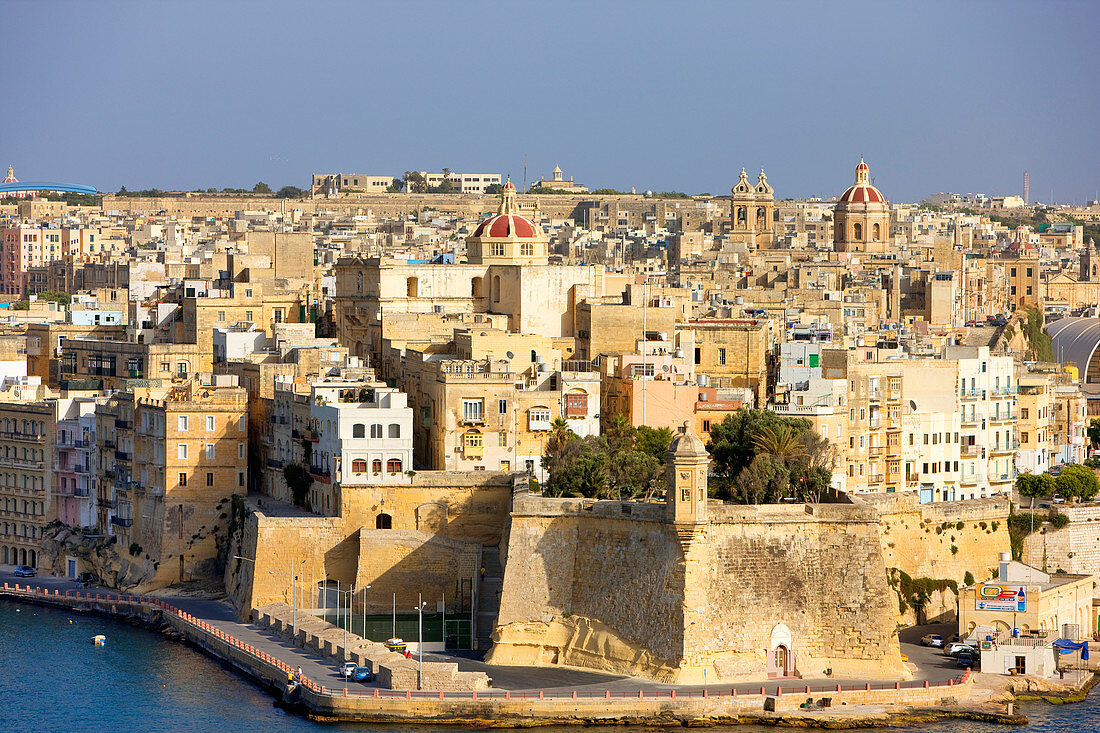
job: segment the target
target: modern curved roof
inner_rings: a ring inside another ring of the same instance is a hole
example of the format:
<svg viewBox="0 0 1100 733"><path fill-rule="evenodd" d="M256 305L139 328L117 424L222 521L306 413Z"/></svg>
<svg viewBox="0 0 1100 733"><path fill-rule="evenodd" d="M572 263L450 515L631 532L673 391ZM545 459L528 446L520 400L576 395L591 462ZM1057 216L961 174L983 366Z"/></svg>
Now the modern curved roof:
<svg viewBox="0 0 1100 733"><path fill-rule="evenodd" d="M25 191L52 191L77 193L94 195L100 193L95 187L74 184L51 182L13 182L11 183L0 183L0 194Z"/></svg>
<svg viewBox="0 0 1100 733"><path fill-rule="evenodd" d="M1076 364L1083 385L1089 363L1100 345L1100 318L1067 317L1047 325L1045 329L1052 339L1054 357L1063 364Z"/></svg>

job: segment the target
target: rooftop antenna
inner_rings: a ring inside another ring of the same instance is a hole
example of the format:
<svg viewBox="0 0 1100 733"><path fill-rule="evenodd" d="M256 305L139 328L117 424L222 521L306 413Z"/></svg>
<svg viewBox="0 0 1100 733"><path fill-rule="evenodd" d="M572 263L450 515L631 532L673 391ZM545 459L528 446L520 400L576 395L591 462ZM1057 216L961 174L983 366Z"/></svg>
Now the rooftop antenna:
<svg viewBox="0 0 1100 733"><path fill-rule="evenodd" d="M527 157L524 153L524 162L523 185L523 189L526 193L527 189Z"/></svg>

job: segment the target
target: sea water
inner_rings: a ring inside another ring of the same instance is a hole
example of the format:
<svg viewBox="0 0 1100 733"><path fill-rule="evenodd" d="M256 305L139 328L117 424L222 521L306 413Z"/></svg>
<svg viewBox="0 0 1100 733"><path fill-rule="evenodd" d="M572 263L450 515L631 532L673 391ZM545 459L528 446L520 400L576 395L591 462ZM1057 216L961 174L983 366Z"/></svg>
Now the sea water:
<svg viewBox="0 0 1100 733"><path fill-rule="evenodd" d="M35 733L39 731L116 733L123 732L186 731L228 733L239 731L333 731L370 730L385 733L407 733L414 730L432 733L447 733L445 728L404 725L348 724L335 725L315 723L276 707L272 696L244 678L182 644L170 641L157 633L99 617L76 615L50 608L0 600L0 731ZM1100 693L1093 693L1084 703L1054 706L1039 703L1020 706L1032 722L1027 731L1087 733L1100 730ZM941 723L892 729L902 731L979 733L1008 732L1013 728L982 723L947 721ZM774 733L775 728L742 726L711 730L727 733ZM105 647L94 647L91 639L99 633L108 637ZM614 727L606 730L629 733L654 730ZM576 729L538 729L544 733L575 733Z"/></svg>

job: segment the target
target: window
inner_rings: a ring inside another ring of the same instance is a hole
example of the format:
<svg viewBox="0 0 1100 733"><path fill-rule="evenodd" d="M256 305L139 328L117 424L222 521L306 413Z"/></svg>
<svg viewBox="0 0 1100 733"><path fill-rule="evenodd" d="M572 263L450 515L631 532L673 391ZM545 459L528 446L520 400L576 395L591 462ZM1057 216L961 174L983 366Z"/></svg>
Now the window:
<svg viewBox="0 0 1100 733"><path fill-rule="evenodd" d="M214 473L210 472L207 472L206 477L206 484L208 487L214 485Z"/></svg>
<svg viewBox="0 0 1100 733"><path fill-rule="evenodd" d="M536 431L541 431L550 430L551 426L551 412L549 408L545 407L533 407L528 411L529 421L529 430Z"/></svg>
<svg viewBox="0 0 1100 733"><path fill-rule="evenodd" d="M215 460L215 445L208 442L205 446L205 454L207 460Z"/></svg>
<svg viewBox="0 0 1100 733"><path fill-rule="evenodd" d="M463 399L463 420L473 422L479 422L483 421L483 399Z"/></svg>
<svg viewBox="0 0 1100 733"><path fill-rule="evenodd" d="M726 348L718 348L718 365L726 365Z"/></svg>
<svg viewBox="0 0 1100 733"><path fill-rule="evenodd" d="M245 473L242 471L238 471L238 487L245 487Z"/></svg>
<svg viewBox="0 0 1100 733"><path fill-rule="evenodd" d="M391 459L387 461L387 472L391 475L395 475L401 473L402 469L402 461L399 459Z"/></svg>
<svg viewBox="0 0 1100 733"><path fill-rule="evenodd" d="M368 467L367 465L367 461L363 459L356 459L352 461L352 471L355 473L365 473Z"/></svg>
<svg viewBox="0 0 1100 733"><path fill-rule="evenodd" d="M382 470L382 461L379 459L374 459L372 462L372 473L375 475L379 475Z"/></svg>
<svg viewBox="0 0 1100 733"><path fill-rule="evenodd" d="M370 427L370 438L382 438L383 432L383 428L381 424L372 424Z"/></svg>
<svg viewBox="0 0 1100 733"><path fill-rule="evenodd" d="M366 438L366 425L359 423L353 425L353 438Z"/></svg>
<svg viewBox="0 0 1100 733"><path fill-rule="evenodd" d="M498 400L498 414L502 415L507 414L507 400Z"/></svg>
<svg viewBox="0 0 1100 733"><path fill-rule="evenodd" d="M238 417L237 426L238 424L238 431L244 433L247 429L247 415L243 414Z"/></svg>
<svg viewBox="0 0 1100 733"><path fill-rule="evenodd" d="M189 371L189 365L187 361L182 361L177 363L177 376L180 378L187 378Z"/></svg>
<svg viewBox="0 0 1100 733"><path fill-rule="evenodd" d="M376 518L376 529L392 529L392 519L391 515L384 513L380 513Z"/></svg>
<svg viewBox="0 0 1100 733"><path fill-rule="evenodd" d="M253 311L249 310L248 309L245 313L245 320L248 321L252 321L253 319Z"/></svg>
<svg viewBox="0 0 1100 733"><path fill-rule="evenodd" d="M238 459L245 459L245 443L238 443Z"/></svg>
<svg viewBox="0 0 1100 733"><path fill-rule="evenodd" d="M220 322L225 322L226 320L226 312L224 311L218 311L217 316L217 321Z"/></svg>
<svg viewBox="0 0 1100 733"><path fill-rule="evenodd" d="M490 251L490 256L504 256L504 247L503 243L491 243L489 247Z"/></svg>
<svg viewBox="0 0 1100 733"><path fill-rule="evenodd" d="M188 459L188 448L187 444L177 444L177 458L183 460Z"/></svg>
<svg viewBox="0 0 1100 733"><path fill-rule="evenodd" d="M565 395L565 412L567 418L576 417L586 417L588 410L588 395L585 393L569 393Z"/></svg>
<svg viewBox="0 0 1100 733"><path fill-rule="evenodd" d="M187 474L182 472L178 474L178 485L184 488L187 484Z"/></svg>
<svg viewBox="0 0 1100 733"><path fill-rule="evenodd" d="M215 430L215 419L213 415L206 415L206 431L211 432Z"/></svg>
<svg viewBox="0 0 1100 733"><path fill-rule="evenodd" d="M520 245L520 252L521 256L533 256L533 244L529 243L524 243Z"/></svg>
<svg viewBox="0 0 1100 733"><path fill-rule="evenodd" d="M471 431L463 434L463 451L466 456L470 458L480 458L483 454L483 438L482 434L476 431Z"/></svg>
<svg viewBox="0 0 1100 733"><path fill-rule="evenodd" d="M178 432L187 432L189 423L187 415L179 415L178 418Z"/></svg>
<svg viewBox="0 0 1100 733"><path fill-rule="evenodd" d="M394 423L388 425L387 437L393 439L401 437L401 428L400 424Z"/></svg>

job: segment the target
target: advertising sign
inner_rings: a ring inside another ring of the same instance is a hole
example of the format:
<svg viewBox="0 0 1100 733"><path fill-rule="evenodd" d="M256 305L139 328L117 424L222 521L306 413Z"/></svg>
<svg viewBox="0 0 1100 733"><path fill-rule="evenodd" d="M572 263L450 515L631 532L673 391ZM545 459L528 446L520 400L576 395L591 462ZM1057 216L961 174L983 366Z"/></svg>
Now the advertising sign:
<svg viewBox="0 0 1100 733"><path fill-rule="evenodd" d="M1026 611L1026 598L1025 585L984 584L979 586L976 598L976 610L985 611L1022 612Z"/></svg>

